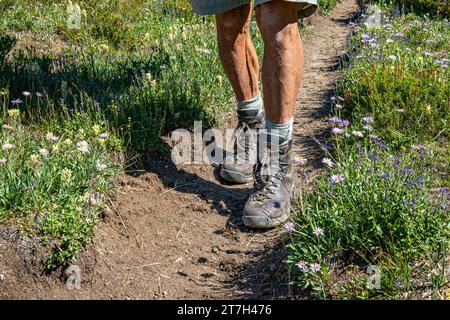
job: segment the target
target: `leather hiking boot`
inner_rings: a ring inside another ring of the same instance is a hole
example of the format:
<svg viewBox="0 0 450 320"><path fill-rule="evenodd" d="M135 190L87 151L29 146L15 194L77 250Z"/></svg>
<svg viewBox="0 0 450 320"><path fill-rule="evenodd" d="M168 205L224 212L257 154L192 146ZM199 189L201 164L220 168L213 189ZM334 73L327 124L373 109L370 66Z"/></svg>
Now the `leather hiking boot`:
<svg viewBox="0 0 450 320"><path fill-rule="evenodd" d="M248 198L243 211L243 222L247 227L254 228L270 228L278 226L288 219L291 206L291 198L293 194L295 175L292 163L292 141L286 141L276 146L268 146L263 160L259 160L254 172L255 176L255 183L252 195Z"/></svg>
<svg viewBox="0 0 450 320"><path fill-rule="evenodd" d="M261 112L258 116L249 117L238 111L238 125L234 132L234 140L233 155L224 159L224 163L220 169L220 176L226 181L239 184L244 184L253 181L253 173L256 162L257 130L264 128L265 122L265 113Z"/></svg>

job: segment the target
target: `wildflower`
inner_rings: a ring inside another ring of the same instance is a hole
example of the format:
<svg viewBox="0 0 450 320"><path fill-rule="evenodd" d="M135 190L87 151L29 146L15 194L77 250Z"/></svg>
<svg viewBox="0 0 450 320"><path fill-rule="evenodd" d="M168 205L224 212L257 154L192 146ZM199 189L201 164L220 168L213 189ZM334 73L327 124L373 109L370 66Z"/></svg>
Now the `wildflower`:
<svg viewBox="0 0 450 320"><path fill-rule="evenodd" d="M393 55L389 55L391 56L388 56L388 60L389 59L393 61L396 61L397 59L397 57Z"/></svg>
<svg viewBox="0 0 450 320"><path fill-rule="evenodd" d="M301 261L296 264L298 268L302 271L304 271L308 270L308 263L304 261Z"/></svg>
<svg viewBox="0 0 450 320"><path fill-rule="evenodd" d="M332 99L330 100L334 102L336 100L336 96L332 96L330 99Z"/></svg>
<svg viewBox="0 0 450 320"><path fill-rule="evenodd" d="M372 123L374 122L374 118L371 116L365 116L367 117L363 117L363 121L367 124L368 123Z"/></svg>
<svg viewBox="0 0 450 320"><path fill-rule="evenodd" d="M46 140L53 141L57 141L60 139L51 132L48 132L45 137Z"/></svg>
<svg viewBox="0 0 450 320"><path fill-rule="evenodd" d="M411 148L414 150L419 150L428 151L428 147L420 144L416 145L412 145Z"/></svg>
<svg viewBox="0 0 450 320"><path fill-rule="evenodd" d="M108 133L102 133L101 135L100 133L100 138L105 139L106 139L110 136L109 135Z"/></svg>
<svg viewBox="0 0 450 320"><path fill-rule="evenodd" d="M425 184L424 183L420 178L416 178L415 182L421 187L424 187Z"/></svg>
<svg viewBox="0 0 450 320"><path fill-rule="evenodd" d="M352 134L356 137L360 138L364 137L364 134L360 131L354 131L356 130L352 131Z"/></svg>
<svg viewBox="0 0 450 320"><path fill-rule="evenodd" d="M332 133L335 134L341 134L345 131L343 129L335 127L335 128L332 129Z"/></svg>
<svg viewBox="0 0 450 320"><path fill-rule="evenodd" d="M339 124L344 127L345 127L350 125L350 121L346 120L341 120L343 121Z"/></svg>
<svg viewBox="0 0 450 320"><path fill-rule="evenodd" d="M286 232L290 233L294 231L295 231L295 224L293 223L286 223L285 225L284 223L284 228Z"/></svg>
<svg viewBox="0 0 450 320"><path fill-rule="evenodd" d="M92 130L95 135L98 135L99 134L101 129L99 125L94 125L92 128Z"/></svg>
<svg viewBox="0 0 450 320"><path fill-rule="evenodd" d="M339 118L337 117L333 117L328 120L332 123L340 123L343 121Z"/></svg>
<svg viewBox="0 0 450 320"><path fill-rule="evenodd" d="M63 142L63 144L67 146L71 145L72 142L71 139L65 139Z"/></svg>
<svg viewBox="0 0 450 320"><path fill-rule="evenodd" d="M367 125L363 126L364 129L368 131L372 131L375 129L373 127L369 125Z"/></svg>
<svg viewBox="0 0 450 320"><path fill-rule="evenodd" d="M40 98L44 96L44 94L39 92L36 92L36 96Z"/></svg>
<svg viewBox="0 0 450 320"><path fill-rule="evenodd" d="M370 35L366 33L365 33L361 35L361 38L364 40L369 40L370 39Z"/></svg>
<svg viewBox="0 0 450 320"><path fill-rule="evenodd" d="M96 164L96 168L98 171L102 171L106 169L107 167L107 165L102 163L97 162Z"/></svg>
<svg viewBox="0 0 450 320"><path fill-rule="evenodd" d="M36 165L40 163L39 156L36 154L32 154L30 157L32 163Z"/></svg>
<svg viewBox="0 0 450 320"><path fill-rule="evenodd" d="M38 148L38 154L45 157L46 156L48 156L49 152L48 150L44 148L40 148L39 150Z"/></svg>
<svg viewBox="0 0 450 320"><path fill-rule="evenodd" d="M2 149L8 151L14 148L14 145L9 143L5 143L2 145Z"/></svg>
<svg viewBox="0 0 450 320"><path fill-rule="evenodd" d="M337 175L332 175L330 178L330 182L333 184L337 184L343 182L344 180L344 176L341 174L335 174Z"/></svg>
<svg viewBox="0 0 450 320"><path fill-rule="evenodd" d="M322 228L318 227L313 230L313 234L318 237L323 236L324 234L324 230Z"/></svg>
<svg viewBox="0 0 450 320"><path fill-rule="evenodd" d="M2 158L0 158L0 165L2 165L6 163L8 161L6 159Z"/></svg>
<svg viewBox="0 0 450 320"><path fill-rule="evenodd" d="M18 117L20 114L20 110L18 109L12 109L8 110L8 115L13 118Z"/></svg>
<svg viewBox="0 0 450 320"><path fill-rule="evenodd" d="M331 168L334 167L334 164L332 160L328 158L323 158L322 161L322 163L326 165Z"/></svg>
<svg viewBox="0 0 450 320"><path fill-rule="evenodd" d="M399 38L404 38L404 34L402 33L397 33L393 36Z"/></svg>
<svg viewBox="0 0 450 320"><path fill-rule="evenodd" d="M340 104L337 104L335 105L336 109L340 110L344 108L344 106Z"/></svg>
<svg viewBox="0 0 450 320"><path fill-rule="evenodd" d="M53 152L55 152L59 150L60 144L58 143L56 144L54 144L51 148Z"/></svg>
<svg viewBox="0 0 450 320"><path fill-rule="evenodd" d="M87 142L88 141L82 140L84 141L79 141L77 144L77 149L83 153L85 153L89 152L89 146Z"/></svg>
<svg viewBox="0 0 450 320"><path fill-rule="evenodd" d="M7 124L3 124L5 125L1 126L5 129L13 129L13 127Z"/></svg>
<svg viewBox="0 0 450 320"><path fill-rule="evenodd" d="M391 29L392 27L392 25L388 23L389 24L385 24L384 27L386 29Z"/></svg>
<svg viewBox="0 0 450 320"><path fill-rule="evenodd" d="M31 92L27 91L23 91L22 94L22 95L26 97L30 97L31 96Z"/></svg>
<svg viewBox="0 0 450 320"><path fill-rule="evenodd" d="M300 155L295 155L293 161L295 165L305 165L307 163L307 159L306 159Z"/></svg>
<svg viewBox="0 0 450 320"><path fill-rule="evenodd" d="M377 140L379 137L376 135L370 134L369 137L370 139Z"/></svg>
<svg viewBox="0 0 450 320"><path fill-rule="evenodd" d="M62 171L61 176L62 180L67 183L70 182L72 175L72 171L70 169L66 168L65 167Z"/></svg>
<svg viewBox="0 0 450 320"><path fill-rule="evenodd" d="M15 100L10 101L12 102L10 103L14 106L17 105L21 103L23 103L23 101L19 98Z"/></svg>
<svg viewBox="0 0 450 320"><path fill-rule="evenodd" d="M211 55L212 53L213 52L209 49L205 48L200 48L196 50L207 55Z"/></svg>
<svg viewBox="0 0 450 320"><path fill-rule="evenodd" d="M390 176L390 174L388 173L386 173L384 174L380 177L384 180L389 178Z"/></svg>
<svg viewBox="0 0 450 320"><path fill-rule="evenodd" d="M396 286L399 287L403 284L402 283L400 279L397 279L396 282Z"/></svg>
<svg viewBox="0 0 450 320"><path fill-rule="evenodd" d="M389 38L389 39L386 40L386 43L394 43L395 41Z"/></svg>
<svg viewBox="0 0 450 320"><path fill-rule="evenodd" d="M317 263L314 263L310 264L310 270L314 272L316 272L320 271L320 267L321 268L319 264Z"/></svg>
<svg viewBox="0 0 450 320"><path fill-rule="evenodd" d="M405 110L401 108L399 108L398 107L397 112L403 113Z"/></svg>

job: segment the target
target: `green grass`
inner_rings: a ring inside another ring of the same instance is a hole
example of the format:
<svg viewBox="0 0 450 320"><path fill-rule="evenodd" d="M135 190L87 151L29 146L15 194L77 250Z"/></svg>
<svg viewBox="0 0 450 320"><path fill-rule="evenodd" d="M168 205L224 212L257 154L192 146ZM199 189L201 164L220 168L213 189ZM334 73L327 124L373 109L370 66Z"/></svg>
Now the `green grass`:
<svg viewBox="0 0 450 320"><path fill-rule="evenodd" d="M407 12L411 12L427 16L436 16L446 18L450 18L450 6L447 0L358 0L358 3L362 5L365 4L375 4L383 6L396 6L402 10L406 10Z"/></svg>
<svg viewBox="0 0 450 320"><path fill-rule="evenodd" d="M378 28L357 27L347 49L351 62L343 72L343 80L337 84L337 97L334 102L332 122L335 128L327 157L332 162L327 174L318 180L311 191L304 190L300 198L288 248L288 262L294 275L294 282L303 288L308 288L315 298L360 299L418 299L422 298L445 299L445 291L448 286L449 222L448 160L449 98L449 70L446 65L450 56L449 23L441 20L426 20L410 15L395 19ZM370 279L366 268L371 265L377 266L380 273L380 289L372 289L366 285Z"/></svg>
<svg viewBox="0 0 450 320"><path fill-rule="evenodd" d="M48 270L74 260L82 246L89 242L99 215L115 192L115 177L125 164L116 153L165 151L169 148L161 139L172 130L181 127L190 128L196 120L202 120L204 126L218 125L227 118L233 107L232 93L222 69L217 52L213 20L200 18L193 15L185 2L167 2L165 6L155 1L85 1L81 3L82 16L80 29L68 29L67 22L67 1L44 1L32 4L26 1L1 1L0 33L0 124L5 126L0 132L0 143L15 145L12 150L0 150L1 165L0 170L0 221L18 226L24 233L37 235L48 253L43 264ZM87 141L89 152L84 153L76 148L81 141ZM50 132L57 136L60 141L49 141L44 138ZM99 134L108 132L108 139L100 138ZM22 103L14 105L11 101L21 99ZM32 96L24 96L23 91L30 92Z"/></svg>
<svg viewBox="0 0 450 320"><path fill-rule="evenodd" d="M338 3L341 0L319 0L318 3L320 7L322 12L326 14L330 12Z"/></svg>
<svg viewBox="0 0 450 320"><path fill-rule="evenodd" d="M63 122L41 117L39 123L25 121L26 113L16 108L7 108L11 101L7 91L2 91L0 98L2 109L0 140L2 147L0 151L0 221L11 223L19 227L23 232L37 235L48 252L44 265L48 268L53 268L64 262L75 258L81 246L89 242L100 212L108 198L112 195L115 177L122 167L121 162L113 158L111 152L122 151L122 142L110 132L98 113L91 112L89 116L83 112L76 112L67 116ZM31 98L25 98L18 106L28 105L37 108L47 97L36 97L35 101Z"/></svg>

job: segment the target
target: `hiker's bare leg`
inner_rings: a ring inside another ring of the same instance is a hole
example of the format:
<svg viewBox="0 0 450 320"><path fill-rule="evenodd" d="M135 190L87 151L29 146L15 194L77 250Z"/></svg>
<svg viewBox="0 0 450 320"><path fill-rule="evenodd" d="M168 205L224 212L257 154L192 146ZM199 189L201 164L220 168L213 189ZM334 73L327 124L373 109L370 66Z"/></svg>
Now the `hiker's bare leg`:
<svg viewBox="0 0 450 320"><path fill-rule="evenodd" d="M265 47L262 72L264 103L266 118L265 126L267 133L270 158L269 164L270 170L263 170L263 164L260 160L255 170L255 187L252 194L245 204L242 218L245 225L254 228L269 228L277 226L285 222L289 217L292 193L294 187L295 175L292 165L292 140L293 118L296 100L303 70L303 49L297 23L298 9L296 3L274 0L257 6L256 11L257 21L263 37Z"/></svg>
<svg viewBox="0 0 450 320"><path fill-rule="evenodd" d="M236 98L236 108L238 120L238 125L235 132L236 134L234 143L233 154L226 157L225 162L221 167L220 175L224 180L235 183L246 183L253 180L253 171L254 163L248 160L254 148L256 155L256 144L248 144L242 141L249 132L249 140L253 132L246 129L254 129L263 128L265 116L263 110L263 102L259 93L259 67L258 58L250 36L250 32L249 28L252 12L252 6L248 4L221 14L216 15L217 31L219 52L223 66L234 91ZM237 143L235 139L240 139L241 143ZM244 146L238 149L237 145ZM244 135L240 134L245 131Z"/></svg>
<svg viewBox="0 0 450 320"><path fill-rule="evenodd" d="M218 43L220 57L225 71L234 91L237 101L242 101L251 99L259 94L258 82L259 72L259 67L258 58L249 33L249 28L252 11L252 6L248 4L221 14L216 15L216 19Z"/></svg>
<svg viewBox="0 0 450 320"><path fill-rule="evenodd" d="M292 2L276 0L262 4L256 7L256 14L257 20L264 42L264 56L263 61L262 74L264 105L267 116L273 123L281 124L289 121L293 118L299 88L303 72L303 68L304 60L302 43L298 27L298 13L296 4Z"/></svg>

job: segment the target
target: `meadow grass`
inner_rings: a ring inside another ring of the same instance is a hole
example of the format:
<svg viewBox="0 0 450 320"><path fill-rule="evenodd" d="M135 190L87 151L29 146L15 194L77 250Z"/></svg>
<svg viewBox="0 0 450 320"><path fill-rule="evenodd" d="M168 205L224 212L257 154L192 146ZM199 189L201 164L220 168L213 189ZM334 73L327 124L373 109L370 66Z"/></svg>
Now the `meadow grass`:
<svg viewBox="0 0 450 320"><path fill-rule="evenodd" d="M47 269L52 269L62 264L74 261L81 247L90 241L101 210L106 208L115 191L115 178L127 163L118 154L161 151L168 148L161 138L178 127L190 128L195 120L202 120L205 126L220 125L232 110L232 95L217 54L213 20L194 16L185 2L168 2L163 6L157 1L85 1L81 3L81 25L79 29L70 29L67 24L67 1L44 1L32 4L26 1L1 1L0 32L0 96L1 118L0 141L4 148L0 152L0 176L2 183L0 190L0 222L16 225L25 234L36 235L47 252L44 264Z"/></svg>
<svg viewBox="0 0 450 320"><path fill-rule="evenodd" d="M361 23L355 30L347 51L350 61L348 68L343 70L343 80L337 84L337 95L332 98L333 114L330 118L332 138L323 162L328 171L314 186L312 191L304 190L300 197L294 222L285 226L291 239L288 249L288 261L296 284L311 291L314 297L345 299L411 299L424 298L445 299L448 285L449 212L448 167L449 83L449 26L446 20L424 20L412 15L391 20L387 19L379 28L369 28Z"/></svg>

